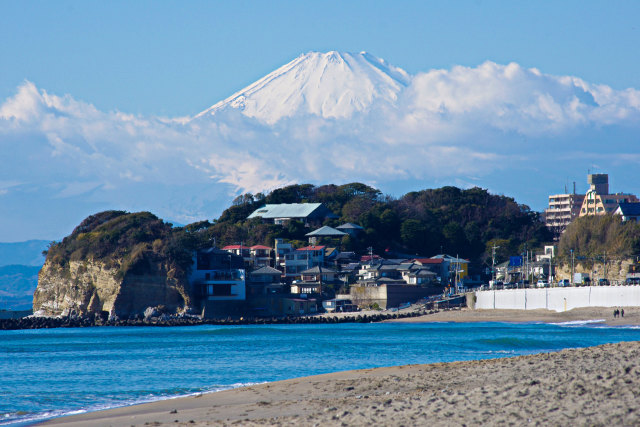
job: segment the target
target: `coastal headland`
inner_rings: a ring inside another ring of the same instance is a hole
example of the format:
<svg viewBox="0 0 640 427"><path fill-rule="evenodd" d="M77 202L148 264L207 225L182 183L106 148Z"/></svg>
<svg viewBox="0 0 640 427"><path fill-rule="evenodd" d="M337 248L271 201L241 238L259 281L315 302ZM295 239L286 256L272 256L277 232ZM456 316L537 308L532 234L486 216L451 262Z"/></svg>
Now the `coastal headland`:
<svg viewBox="0 0 640 427"><path fill-rule="evenodd" d="M342 372L250 386L237 389L54 419L44 423L51 426L115 426L150 425L161 426L250 425L298 426L327 425L420 425L523 425L637 425L640 421L637 400L640 394L640 342L627 342L580 349L568 349L557 352L498 359L423 365L412 365Z"/></svg>

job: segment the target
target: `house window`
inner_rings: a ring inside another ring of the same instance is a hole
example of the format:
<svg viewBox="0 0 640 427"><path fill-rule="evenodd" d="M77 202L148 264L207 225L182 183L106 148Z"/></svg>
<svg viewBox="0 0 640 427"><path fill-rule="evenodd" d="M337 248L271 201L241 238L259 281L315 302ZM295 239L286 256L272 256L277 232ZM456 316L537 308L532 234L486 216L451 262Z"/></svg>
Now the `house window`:
<svg viewBox="0 0 640 427"><path fill-rule="evenodd" d="M217 284L213 285L208 285L213 288L212 291L211 295L216 296L230 296L231 294L231 284Z"/></svg>

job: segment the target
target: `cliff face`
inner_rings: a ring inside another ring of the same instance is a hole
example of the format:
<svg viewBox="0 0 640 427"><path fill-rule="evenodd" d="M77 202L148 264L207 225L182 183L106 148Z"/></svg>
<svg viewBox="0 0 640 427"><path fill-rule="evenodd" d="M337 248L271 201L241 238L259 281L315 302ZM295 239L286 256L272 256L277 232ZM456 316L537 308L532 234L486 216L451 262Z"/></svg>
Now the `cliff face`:
<svg viewBox="0 0 640 427"><path fill-rule="evenodd" d="M105 263L98 261L71 261L66 269L47 261L38 275L38 286L34 294L33 311L48 316L68 313L74 311L81 315L97 314L104 311L122 318L137 314L142 314L147 307L165 305L169 311L176 311L188 304L189 298L180 282L171 278L170 272L161 270L144 274L136 274L128 273L119 279L118 268L109 268Z"/></svg>
<svg viewBox="0 0 640 427"><path fill-rule="evenodd" d="M150 213L129 213L117 211L106 211L87 218L68 236L48 248L46 261L38 276L38 285L33 297L33 311L46 316L65 314L74 311L82 316L104 312L123 318L142 313L148 307L165 306L167 311L174 312L191 305L191 298L188 291L187 273L192 263L190 235L174 229Z"/></svg>

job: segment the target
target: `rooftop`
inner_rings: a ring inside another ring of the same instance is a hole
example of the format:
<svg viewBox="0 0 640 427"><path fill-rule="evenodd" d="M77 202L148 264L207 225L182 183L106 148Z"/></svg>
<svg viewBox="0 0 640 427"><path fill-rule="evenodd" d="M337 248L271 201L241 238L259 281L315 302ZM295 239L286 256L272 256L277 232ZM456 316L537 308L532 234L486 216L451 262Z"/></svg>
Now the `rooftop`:
<svg viewBox="0 0 640 427"><path fill-rule="evenodd" d="M620 211L621 214L625 216L636 216L640 215L640 203L620 203L619 206L618 210L616 212Z"/></svg>
<svg viewBox="0 0 640 427"><path fill-rule="evenodd" d="M303 247L296 250L298 251L317 251L322 250L326 247L324 246L306 246L308 247Z"/></svg>
<svg viewBox="0 0 640 427"><path fill-rule="evenodd" d="M324 226L311 232L306 234L305 236L310 237L318 236L319 237L325 236L328 237L341 237L346 235L346 233L328 226Z"/></svg>
<svg viewBox="0 0 640 427"><path fill-rule="evenodd" d="M319 203L294 203L292 204L268 204L263 207L259 208L249 215L248 218L262 217L266 219L285 218L306 218L323 204Z"/></svg>

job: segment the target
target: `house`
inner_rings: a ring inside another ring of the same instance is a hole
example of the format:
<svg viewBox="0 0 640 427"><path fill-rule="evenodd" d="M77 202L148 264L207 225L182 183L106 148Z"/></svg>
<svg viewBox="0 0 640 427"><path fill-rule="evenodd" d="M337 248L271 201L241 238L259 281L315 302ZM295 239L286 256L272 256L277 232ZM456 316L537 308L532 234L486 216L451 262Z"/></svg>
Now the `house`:
<svg viewBox="0 0 640 427"><path fill-rule="evenodd" d="M249 297L253 297L261 295L282 293L284 285L281 282L282 272L269 266L264 266L253 271L249 275L249 279L247 282L247 293Z"/></svg>
<svg viewBox="0 0 640 427"><path fill-rule="evenodd" d="M276 224L282 224L291 220L297 220L305 223L314 222L321 222L328 217L332 218L337 217L332 212L321 203L294 203L290 204L268 204L256 210L248 216L248 219L256 218L260 218L264 221Z"/></svg>
<svg viewBox="0 0 640 427"><path fill-rule="evenodd" d="M469 261L464 259L444 254L440 254L430 258L435 260L442 259L443 273L446 277L441 277L442 283L446 285L455 281L459 282L464 281L468 274L468 267Z"/></svg>
<svg viewBox="0 0 640 427"><path fill-rule="evenodd" d="M542 254L536 254L536 261L541 261L553 259L555 256L556 246L554 245L545 245L544 248L544 253Z"/></svg>
<svg viewBox="0 0 640 427"><path fill-rule="evenodd" d="M243 258L245 268L249 268L252 264L251 253L251 248L247 246L235 244L236 245L228 245L223 247L222 250L241 257Z"/></svg>
<svg viewBox="0 0 640 427"><path fill-rule="evenodd" d="M407 284L411 285L424 286L437 283L437 275L430 267L426 267L414 262L410 263L402 263L398 269L402 278Z"/></svg>
<svg viewBox="0 0 640 427"><path fill-rule="evenodd" d="M312 314L317 312L317 300L312 298L307 299L301 298L289 298L283 297L281 298L270 298L268 301L268 305L267 310L269 314L278 315L297 315Z"/></svg>
<svg viewBox="0 0 640 427"><path fill-rule="evenodd" d="M612 213L615 215L618 215L622 217L622 222L631 221L637 222L640 221L640 203L620 203L616 210Z"/></svg>
<svg viewBox="0 0 640 427"><path fill-rule="evenodd" d="M328 226L324 226L311 232L306 234L305 236L311 239L312 238L328 237L329 238L336 238L340 239L348 234L346 233Z"/></svg>
<svg viewBox="0 0 640 427"><path fill-rule="evenodd" d="M285 277L292 277L299 276L301 272L315 266L322 265L324 264L324 254L325 246L309 246L301 248L285 255Z"/></svg>
<svg viewBox="0 0 640 427"><path fill-rule="evenodd" d="M275 267L276 267L284 271L285 267L285 259L286 255L292 253L294 249L291 243L285 243L283 238L275 238Z"/></svg>
<svg viewBox="0 0 640 427"><path fill-rule="evenodd" d="M358 274L359 282L369 282L379 278L401 279L401 275L398 269L399 268L399 264L391 262L387 260L381 260L377 263L373 264L366 264L362 265Z"/></svg>
<svg viewBox="0 0 640 427"><path fill-rule="evenodd" d="M353 237L355 237L364 230L363 227L360 226L356 224L350 223L345 223L335 228L340 231L348 234Z"/></svg>
<svg viewBox="0 0 640 427"><path fill-rule="evenodd" d="M449 267L443 258L417 258L410 261L413 262L420 266L424 267L436 273L436 279L440 281L444 285L448 283L449 271Z"/></svg>
<svg viewBox="0 0 640 427"><path fill-rule="evenodd" d="M291 294L307 295L308 294L322 294L322 282L308 282L294 281L291 286L290 289Z"/></svg>
<svg viewBox="0 0 640 427"><path fill-rule="evenodd" d="M350 312L357 311L357 306L353 304L350 299L334 298L336 299L331 299L323 301L322 305L325 311L330 313L333 312Z"/></svg>
<svg viewBox="0 0 640 427"><path fill-rule="evenodd" d="M301 272L301 277L303 282L308 282L331 283L336 281L336 277L337 273L335 270L319 265Z"/></svg>
<svg viewBox="0 0 640 427"><path fill-rule="evenodd" d="M261 245L255 245L250 247L250 254L251 264L254 266L271 266L271 254L273 249L267 246Z"/></svg>
<svg viewBox="0 0 640 427"><path fill-rule="evenodd" d="M191 289L203 308L203 317L211 317L214 313L223 314L233 311L240 311L246 298L246 289L244 263L242 257L216 248L210 248L195 252L193 258L193 265L188 279Z"/></svg>

